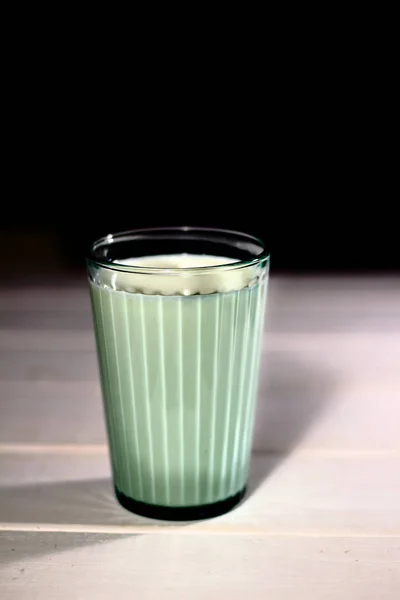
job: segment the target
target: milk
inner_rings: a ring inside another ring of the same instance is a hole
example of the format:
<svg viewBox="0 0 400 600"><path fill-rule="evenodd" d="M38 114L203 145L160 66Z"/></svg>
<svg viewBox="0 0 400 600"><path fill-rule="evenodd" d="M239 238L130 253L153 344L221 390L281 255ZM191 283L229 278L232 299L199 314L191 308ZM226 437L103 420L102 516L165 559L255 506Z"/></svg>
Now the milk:
<svg viewBox="0 0 400 600"><path fill-rule="evenodd" d="M267 264L239 263L232 258L181 254L138 257L115 261L106 268L100 267L91 275L91 291L100 368L115 487L121 503L143 514L150 514L145 507L152 505L179 509L216 503L229 499L238 500L244 492L247 483L257 387L266 286Z"/></svg>

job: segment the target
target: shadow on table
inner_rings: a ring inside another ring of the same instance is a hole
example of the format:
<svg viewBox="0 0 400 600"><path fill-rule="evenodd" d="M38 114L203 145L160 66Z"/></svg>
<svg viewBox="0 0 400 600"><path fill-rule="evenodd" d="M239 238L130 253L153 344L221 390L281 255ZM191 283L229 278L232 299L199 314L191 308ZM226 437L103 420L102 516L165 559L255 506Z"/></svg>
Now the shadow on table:
<svg viewBox="0 0 400 600"><path fill-rule="evenodd" d="M157 522L129 513L119 506L114 495L110 478L39 484L0 488L0 522L11 524L29 523L29 531L8 531L0 532L0 564L20 561L26 557L39 556L109 541L138 534L126 533L91 533L84 530L94 526L109 526L118 525L157 524ZM60 525L60 532L41 532L41 526L48 524ZM63 532L63 525L77 525L77 532ZM81 525L82 532L78 531Z"/></svg>
<svg viewBox="0 0 400 600"><path fill-rule="evenodd" d="M111 478L100 479L45 483L4 488L0 488L0 522L15 523L30 523L82 525L99 525L103 526L124 525L153 524L157 522L128 512L120 507L114 496Z"/></svg>
<svg viewBox="0 0 400 600"><path fill-rule="evenodd" d="M35 571L39 564L41 569L45 566L53 566L51 562L56 554L71 550L78 551L87 547L116 541L139 534L112 534L61 532L17 531L0 532L0 580L2 580L2 567L11 564L15 570L11 579L15 580L19 579L23 580L29 565L31 570L30 577L32 577L32 567ZM82 560L80 554L74 554L70 567Z"/></svg>
<svg viewBox="0 0 400 600"><path fill-rule="evenodd" d="M335 385L335 380L330 372L315 365L308 364L294 355L290 358L290 352L270 352L263 362L267 365L261 374L256 417L253 450L258 453L266 453L266 461L253 461L248 489L251 495L268 477L272 471L290 455L299 444L313 425L327 408L331 400Z"/></svg>
<svg viewBox="0 0 400 600"><path fill-rule="evenodd" d="M268 369L262 373L255 430L254 451L265 453L265 459L254 461L249 483L249 494L253 493L268 477L293 451L329 404L335 386L332 374L299 361L297 356L292 359L286 353L272 352L268 358ZM172 523L151 520L128 512L121 508L114 497L111 478L47 483L0 488L0 522L38 524L36 533L40 534L40 524L62 525L92 526L135 525L141 524L171 526L188 525L188 522ZM122 536L138 534L87 533L82 526L82 533L46 533L45 537L36 538L38 543L28 542L32 532L1 532L0 541L6 537L7 543L0 546L0 562L18 561L23 556L40 555L115 539ZM18 536L26 536L26 543L17 544ZM13 543L16 547L13 552Z"/></svg>

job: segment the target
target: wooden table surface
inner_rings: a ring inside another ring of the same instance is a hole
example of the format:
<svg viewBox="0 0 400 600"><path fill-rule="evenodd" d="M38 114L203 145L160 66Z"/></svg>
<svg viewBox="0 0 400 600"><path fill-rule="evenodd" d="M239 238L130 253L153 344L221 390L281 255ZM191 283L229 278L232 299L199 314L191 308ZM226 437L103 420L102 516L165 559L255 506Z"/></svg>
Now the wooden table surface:
<svg viewBox="0 0 400 600"><path fill-rule="evenodd" d="M190 599L288 599L392 600L400 598L400 278L271 278L250 486L246 500L231 513L209 521L172 524L140 518L119 507L112 492L88 294L85 281L42 286L29 285L4 288L0 291L0 599Z"/></svg>

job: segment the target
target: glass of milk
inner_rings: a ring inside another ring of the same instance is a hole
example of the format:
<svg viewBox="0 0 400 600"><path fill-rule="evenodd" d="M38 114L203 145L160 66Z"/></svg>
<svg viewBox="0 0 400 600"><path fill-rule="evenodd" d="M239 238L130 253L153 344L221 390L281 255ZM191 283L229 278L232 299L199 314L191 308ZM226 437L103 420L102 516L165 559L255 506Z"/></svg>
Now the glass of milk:
<svg viewBox="0 0 400 600"><path fill-rule="evenodd" d="M92 245L87 261L102 387L115 490L120 504L133 512L150 517L173 520L191 520L219 515L231 509L243 498L247 485L257 390L269 257L262 242L246 234L222 230L183 227L140 230L108 235Z"/></svg>

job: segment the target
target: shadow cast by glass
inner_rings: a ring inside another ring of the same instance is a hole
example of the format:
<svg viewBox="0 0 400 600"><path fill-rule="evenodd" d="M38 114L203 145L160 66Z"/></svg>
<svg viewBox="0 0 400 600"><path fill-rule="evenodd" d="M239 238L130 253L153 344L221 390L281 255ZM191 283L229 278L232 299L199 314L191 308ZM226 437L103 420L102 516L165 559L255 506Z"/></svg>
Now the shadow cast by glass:
<svg viewBox="0 0 400 600"><path fill-rule="evenodd" d="M335 379L330 372L305 362L289 351L282 352L264 348L263 362L265 366L261 374L254 433L253 452L265 454L265 461L253 461L247 493L253 493L268 478L269 474L291 454L323 412L327 410L335 385Z"/></svg>

